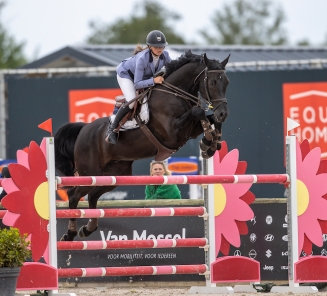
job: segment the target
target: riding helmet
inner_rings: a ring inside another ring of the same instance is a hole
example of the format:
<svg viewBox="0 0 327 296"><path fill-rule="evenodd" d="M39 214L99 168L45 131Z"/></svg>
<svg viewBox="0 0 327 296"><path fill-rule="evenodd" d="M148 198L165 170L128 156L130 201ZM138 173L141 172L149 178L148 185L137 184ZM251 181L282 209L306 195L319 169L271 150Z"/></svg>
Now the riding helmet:
<svg viewBox="0 0 327 296"><path fill-rule="evenodd" d="M164 34L161 31L157 30L152 30L147 36L146 40L146 44L149 46L160 47L164 47L168 45L167 41L166 43L166 38Z"/></svg>

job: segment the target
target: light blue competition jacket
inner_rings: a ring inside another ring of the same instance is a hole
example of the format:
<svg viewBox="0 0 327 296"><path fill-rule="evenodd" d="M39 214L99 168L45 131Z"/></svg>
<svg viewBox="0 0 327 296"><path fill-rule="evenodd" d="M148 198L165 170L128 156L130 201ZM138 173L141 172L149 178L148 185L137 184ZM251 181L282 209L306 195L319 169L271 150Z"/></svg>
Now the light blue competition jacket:
<svg viewBox="0 0 327 296"><path fill-rule="evenodd" d="M123 78L128 78L134 82L135 89L140 89L149 87L154 86L153 75L169 62L171 61L168 51L165 51L160 55L157 69L155 70L153 62L153 58L150 49L147 49L129 58L124 60L118 65L116 69L119 76Z"/></svg>

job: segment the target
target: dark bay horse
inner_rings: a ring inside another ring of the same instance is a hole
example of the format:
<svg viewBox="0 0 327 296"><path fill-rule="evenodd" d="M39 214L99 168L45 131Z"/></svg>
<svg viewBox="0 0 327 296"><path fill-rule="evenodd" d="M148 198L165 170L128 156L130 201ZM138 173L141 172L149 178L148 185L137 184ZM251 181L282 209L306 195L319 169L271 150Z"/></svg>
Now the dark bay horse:
<svg viewBox="0 0 327 296"><path fill-rule="evenodd" d="M155 85L148 101L150 113L150 118L146 126L163 146L169 149L176 150L183 146L190 138L197 138L203 131L203 123L209 120L215 127L212 138L204 137L201 142L201 149L209 154L208 157L213 155L216 149L220 149L221 125L226 119L228 115L227 101L225 97L225 93L229 82L225 72L225 67L228 62L229 56L221 62L207 58L206 54L202 55L197 55L189 51L166 66L165 83L161 85ZM132 167L133 161L156 156L158 149L139 128L132 130L120 132L117 144L113 145L105 142L105 135L108 128L108 118L100 118L90 123L68 123L61 127L55 135L55 162L57 171L63 176L73 176L132 175ZM97 201L101 195L114 189L114 186L85 187L66 187L69 199L69 209L76 209L79 201L82 197L88 194L89 208L93 209L97 208ZM98 220L94 218L89 220L88 224L79 229L79 237L87 237L97 229ZM77 234L77 224L76 219L70 219L67 233L60 239L71 241ZM212 114L206 117L204 109L208 106L212 107Z"/></svg>

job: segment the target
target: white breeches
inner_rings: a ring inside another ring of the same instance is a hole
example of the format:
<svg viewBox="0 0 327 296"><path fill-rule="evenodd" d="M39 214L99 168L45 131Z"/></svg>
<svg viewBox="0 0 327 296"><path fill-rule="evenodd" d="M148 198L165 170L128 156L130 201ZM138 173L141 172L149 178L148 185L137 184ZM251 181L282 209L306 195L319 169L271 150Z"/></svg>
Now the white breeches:
<svg viewBox="0 0 327 296"><path fill-rule="evenodd" d="M121 78L118 74L117 76L117 80L122 92L126 99L126 101L129 101L135 98L136 97L136 93L135 89L134 84L130 79L126 78ZM132 109L134 105L134 103L133 103L129 105L129 108Z"/></svg>

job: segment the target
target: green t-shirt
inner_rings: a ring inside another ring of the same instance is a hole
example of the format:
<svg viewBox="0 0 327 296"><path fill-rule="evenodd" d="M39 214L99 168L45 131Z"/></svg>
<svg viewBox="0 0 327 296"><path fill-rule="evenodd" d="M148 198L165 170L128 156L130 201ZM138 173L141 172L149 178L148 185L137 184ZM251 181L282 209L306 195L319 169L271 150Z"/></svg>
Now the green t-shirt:
<svg viewBox="0 0 327 296"><path fill-rule="evenodd" d="M181 199L181 193L179 189L176 184L172 184L174 185L146 185L145 193L146 195L145 199Z"/></svg>

